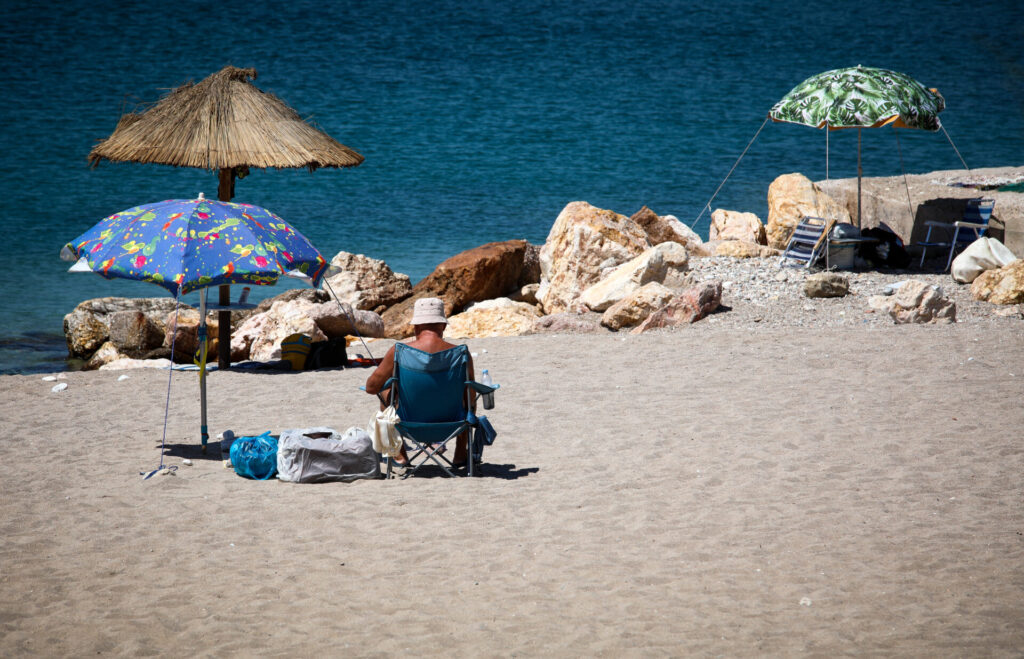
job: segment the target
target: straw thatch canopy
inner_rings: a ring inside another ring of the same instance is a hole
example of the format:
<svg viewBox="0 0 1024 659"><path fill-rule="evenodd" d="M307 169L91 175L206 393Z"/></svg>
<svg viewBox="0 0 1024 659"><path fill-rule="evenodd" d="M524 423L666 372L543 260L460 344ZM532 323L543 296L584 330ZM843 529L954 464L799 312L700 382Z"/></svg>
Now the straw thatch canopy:
<svg viewBox="0 0 1024 659"><path fill-rule="evenodd" d="M363 156L304 121L294 110L274 95L262 91L249 81L257 76L256 70L228 66L196 84L190 82L172 91L144 113L124 114L112 135L95 146L89 154L89 161L94 167L103 159L118 162L127 161L219 170L243 167L286 168L353 167L363 162Z"/></svg>

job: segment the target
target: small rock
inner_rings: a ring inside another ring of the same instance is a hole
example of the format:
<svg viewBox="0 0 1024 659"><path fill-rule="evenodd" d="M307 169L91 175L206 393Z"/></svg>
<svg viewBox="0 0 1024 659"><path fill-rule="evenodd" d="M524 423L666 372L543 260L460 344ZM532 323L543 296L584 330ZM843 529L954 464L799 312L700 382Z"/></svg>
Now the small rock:
<svg viewBox="0 0 1024 659"><path fill-rule="evenodd" d="M44 376L41 381L52 382L57 380L56 376L50 375L48 376Z"/></svg>
<svg viewBox="0 0 1024 659"><path fill-rule="evenodd" d="M821 272L809 276L805 279L803 291L806 296L812 298L820 298L843 297L849 293L849 280L844 276L840 274L831 272Z"/></svg>
<svg viewBox="0 0 1024 659"><path fill-rule="evenodd" d="M51 392L58 393L64 391L68 386L67 382L62 382L52 387Z"/></svg>
<svg viewBox="0 0 1024 659"><path fill-rule="evenodd" d="M126 374L122 374L124 375L120 375L117 379L117 381L124 381L130 378L130 376Z"/></svg>

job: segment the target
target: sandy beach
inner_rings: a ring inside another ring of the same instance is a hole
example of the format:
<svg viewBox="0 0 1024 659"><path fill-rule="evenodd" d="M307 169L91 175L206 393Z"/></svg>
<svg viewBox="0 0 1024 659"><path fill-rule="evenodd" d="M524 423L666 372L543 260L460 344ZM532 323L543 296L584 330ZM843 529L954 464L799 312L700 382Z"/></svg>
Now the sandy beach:
<svg viewBox="0 0 1024 659"><path fill-rule="evenodd" d="M1024 324L1009 318L992 325L732 328L707 323L644 335L544 335L472 340L470 346L503 386L491 418L499 433L478 479L430 478L315 485L244 481L222 466L217 452L199 455L197 374L173 373L165 460L177 473L144 481L138 474L158 465L168 371L68 373L60 394L38 376L0 377L0 427L3 431L0 567L0 650L4 655L601 656L859 654L955 656L1014 655L1024 646L1024 519L1020 473L1024 472ZM292 427L365 425L375 401L357 389L369 372L355 369L293 373L213 372L209 378L211 431L258 432Z"/></svg>

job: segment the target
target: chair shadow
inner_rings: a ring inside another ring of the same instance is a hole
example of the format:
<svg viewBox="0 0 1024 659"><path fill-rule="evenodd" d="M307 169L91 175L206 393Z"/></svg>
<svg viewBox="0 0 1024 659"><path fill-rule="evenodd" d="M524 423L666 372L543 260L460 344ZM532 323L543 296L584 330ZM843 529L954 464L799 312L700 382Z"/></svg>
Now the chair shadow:
<svg viewBox="0 0 1024 659"><path fill-rule="evenodd" d="M517 468L515 464L498 464L485 462L474 466L474 478L494 478L506 480L513 480L539 472L539 467ZM439 466L434 464L428 464L419 468L409 478L443 478L448 476ZM455 471L456 476L468 476L465 466Z"/></svg>

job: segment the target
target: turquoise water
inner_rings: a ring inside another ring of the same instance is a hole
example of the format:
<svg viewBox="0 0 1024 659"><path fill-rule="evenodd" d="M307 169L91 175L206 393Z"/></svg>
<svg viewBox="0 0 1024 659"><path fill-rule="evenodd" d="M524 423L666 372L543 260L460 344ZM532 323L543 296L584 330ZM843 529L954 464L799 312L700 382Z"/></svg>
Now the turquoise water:
<svg viewBox="0 0 1024 659"><path fill-rule="evenodd" d="M198 80L228 64L258 69L257 86L276 94L328 133L366 156L365 164L352 170L255 171L236 185L236 199L265 206L287 219L329 256L340 250L369 254L417 280L453 253L490 241L523 238L541 244L562 206L577 199L630 215L643 205L691 224L758 128L772 104L803 79L822 70L860 64L900 70L943 92L948 106L941 118L971 167L1024 164L1024 28L1016 2L821 3L785 8L777 3L739 2L429 2L328 3L296 0L287 3L177 2L141 9L132 4L6 2L0 29L0 121L5 145L1 181L6 239L0 242L0 302L5 313L0 335L0 373L63 369L62 317L84 299L108 295L163 296L159 287L68 272L57 251L101 218L140 203L217 191L215 174L160 166L104 163L90 170L85 159L94 142L110 134L120 114L188 80ZM825 178L825 134L809 128L770 124L764 129L713 205L765 214L767 185L779 174L799 170L813 179ZM907 172L959 168L959 160L943 135L900 131ZM864 175L896 175L901 170L891 129L864 132ZM856 134L831 134L830 176L855 176ZM282 291L282 285L252 292L256 298ZM694 227L706 236L707 215Z"/></svg>

